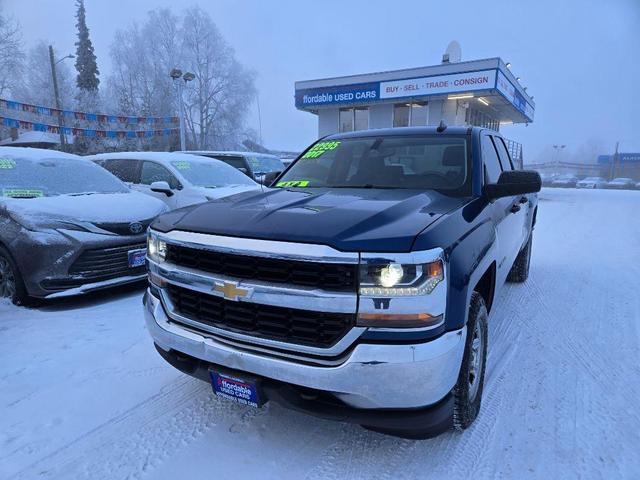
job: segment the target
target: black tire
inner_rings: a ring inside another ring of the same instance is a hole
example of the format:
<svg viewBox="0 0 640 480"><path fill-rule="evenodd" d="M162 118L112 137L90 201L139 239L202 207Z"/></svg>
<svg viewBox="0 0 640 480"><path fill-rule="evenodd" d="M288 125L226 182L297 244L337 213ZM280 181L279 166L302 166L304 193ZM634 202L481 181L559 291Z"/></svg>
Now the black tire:
<svg viewBox="0 0 640 480"><path fill-rule="evenodd" d="M474 291L471 298L464 354L458 380L453 391L454 398L453 425L456 430L463 430L469 427L476 418L480 410L485 373L488 337L488 315L485 303L481 295Z"/></svg>
<svg viewBox="0 0 640 480"><path fill-rule="evenodd" d="M507 278L507 282L522 283L527 280L529 274L532 245L532 234L530 234L528 241L521 250L518 255L508 274Z"/></svg>
<svg viewBox="0 0 640 480"><path fill-rule="evenodd" d="M12 257L4 247L0 246L0 298L9 298L15 305L23 305L27 303L29 298L21 274Z"/></svg>

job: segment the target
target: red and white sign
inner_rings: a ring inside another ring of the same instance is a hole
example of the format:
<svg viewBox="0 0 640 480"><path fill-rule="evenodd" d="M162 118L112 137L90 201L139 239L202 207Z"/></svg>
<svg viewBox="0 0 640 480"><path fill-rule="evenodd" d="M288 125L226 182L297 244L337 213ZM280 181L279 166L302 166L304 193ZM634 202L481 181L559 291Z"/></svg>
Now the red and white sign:
<svg viewBox="0 0 640 480"><path fill-rule="evenodd" d="M494 89L496 78L496 70L481 71L425 77L405 80L382 82L380 84L380 98L384 99L442 94L472 92L472 91Z"/></svg>

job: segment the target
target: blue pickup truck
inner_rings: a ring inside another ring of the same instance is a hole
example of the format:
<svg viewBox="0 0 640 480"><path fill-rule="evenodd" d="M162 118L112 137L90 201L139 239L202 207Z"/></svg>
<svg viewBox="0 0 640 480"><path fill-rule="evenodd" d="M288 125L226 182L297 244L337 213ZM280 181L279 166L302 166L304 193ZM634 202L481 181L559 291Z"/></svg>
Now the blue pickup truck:
<svg viewBox="0 0 640 480"><path fill-rule="evenodd" d="M161 215L149 228L147 261L150 283L144 299L146 323L161 356L181 371L211 383L215 394L255 408L269 401L319 417L360 424L368 429L409 438L427 438L450 428L465 429L475 420L480 408L488 344L487 323L497 291L505 281L522 282L527 279L541 182L538 173L515 169L503 139L497 132L477 127L433 127L384 129L338 134L321 139L300 155L269 187Z"/></svg>

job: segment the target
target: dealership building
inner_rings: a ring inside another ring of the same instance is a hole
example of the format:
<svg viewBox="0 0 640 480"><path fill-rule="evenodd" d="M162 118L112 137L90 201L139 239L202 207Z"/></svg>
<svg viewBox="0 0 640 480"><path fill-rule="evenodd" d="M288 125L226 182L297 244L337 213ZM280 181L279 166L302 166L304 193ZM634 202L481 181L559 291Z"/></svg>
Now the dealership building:
<svg viewBox="0 0 640 480"><path fill-rule="evenodd" d="M535 104L532 98L509 69L510 65L497 58L461 62L458 55L445 53L442 64L424 67L295 82L295 104L297 109L317 115L319 137L334 133L379 128L436 125L443 121L448 125L464 126L469 125L486 127L499 131L500 125L516 123L530 124L534 119ZM511 142L513 157L522 159L521 147Z"/></svg>

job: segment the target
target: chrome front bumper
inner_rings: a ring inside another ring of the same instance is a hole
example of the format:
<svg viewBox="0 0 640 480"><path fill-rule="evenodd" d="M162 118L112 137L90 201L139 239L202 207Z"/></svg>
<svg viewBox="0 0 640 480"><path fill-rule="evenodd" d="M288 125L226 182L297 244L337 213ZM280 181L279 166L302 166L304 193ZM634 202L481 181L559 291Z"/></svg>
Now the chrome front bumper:
<svg viewBox="0 0 640 480"><path fill-rule="evenodd" d="M148 290L145 296L145 318L148 330L157 346L165 351L173 350L210 363L295 385L333 393L349 406L362 409L390 409L417 408L432 405L443 399L452 389L456 383L463 355L467 328L447 333L432 341L411 345L358 343L335 364L330 366L318 366L239 348L212 334L198 333L171 321L165 311L161 301Z"/></svg>

